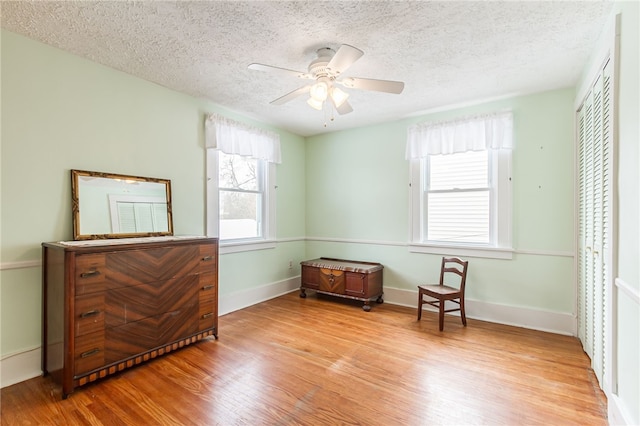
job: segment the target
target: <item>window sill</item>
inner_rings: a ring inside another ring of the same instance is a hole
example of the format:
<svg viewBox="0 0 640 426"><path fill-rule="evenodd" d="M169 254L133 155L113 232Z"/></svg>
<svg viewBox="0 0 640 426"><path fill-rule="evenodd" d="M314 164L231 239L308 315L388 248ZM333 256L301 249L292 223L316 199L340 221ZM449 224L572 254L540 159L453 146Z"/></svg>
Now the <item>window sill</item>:
<svg viewBox="0 0 640 426"><path fill-rule="evenodd" d="M498 259L512 259L514 250L510 248L481 247L454 245L445 245L409 243L409 252L431 254L436 254L448 256L461 256L476 257Z"/></svg>
<svg viewBox="0 0 640 426"><path fill-rule="evenodd" d="M225 254L242 252L260 250L268 249L272 249L276 247L276 240L252 240L250 241L240 241L220 242L219 249L219 254Z"/></svg>

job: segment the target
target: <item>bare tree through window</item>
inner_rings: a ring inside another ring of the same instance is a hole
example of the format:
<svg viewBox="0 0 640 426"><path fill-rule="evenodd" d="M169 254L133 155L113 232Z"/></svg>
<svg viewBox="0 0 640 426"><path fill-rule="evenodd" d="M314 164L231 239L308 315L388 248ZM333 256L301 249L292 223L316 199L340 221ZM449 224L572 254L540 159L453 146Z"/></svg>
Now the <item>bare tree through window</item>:
<svg viewBox="0 0 640 426"><path fill-rule="evenodd" d="M220 152L219 162L220 230L221 239L247 238L260 236L260 226L263 194L259 161L248 157L243 157L236 155L231 155Z"/></svg>

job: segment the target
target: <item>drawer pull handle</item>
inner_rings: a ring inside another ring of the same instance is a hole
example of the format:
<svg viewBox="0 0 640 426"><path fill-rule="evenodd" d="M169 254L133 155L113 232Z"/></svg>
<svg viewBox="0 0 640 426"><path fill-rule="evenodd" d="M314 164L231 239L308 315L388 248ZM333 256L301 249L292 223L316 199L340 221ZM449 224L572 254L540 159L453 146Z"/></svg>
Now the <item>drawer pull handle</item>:
<svg viewBox="0 0 640 426"><path fill-rule="evenodd" d="M209 261L213 259L213 256L206 256L202 258L202 261Z"/></svg>
<svg viewBox="0 0 640 426"><path fill-rule="evenodd" d="M202 287L203 292L205 290L209 290L214 288L214 285L206 285Z"/></svg>
<svg viewBox="0 0 640 426"><path fill-rule="evenodd" d="M81 354L81 358L86 358L90 356L94 355L100 352L100 349L98 348L94 348L94 349L84 352Z"/></svg>
<svg viewBox="0 0 640 426"><path fill-rule="evenodd" d="M213 316L213 314L211 311L210 313L204 314L202 315L202 319L204 319L209 318Z"/></svg>
<svg viewBox="0 0 640 426"><path fill-rule="evenodd" d="M80 277L85 278L100 275L100 271L94 270L87 272L80 273Z"/></svg>
<svg viewBox="0 0 640 426"><path fill-rule="evenodd" d="M100 310L94 309L95 310L88 311L81 314L81 318L85 318L97 315L100 313Z"/></svg>

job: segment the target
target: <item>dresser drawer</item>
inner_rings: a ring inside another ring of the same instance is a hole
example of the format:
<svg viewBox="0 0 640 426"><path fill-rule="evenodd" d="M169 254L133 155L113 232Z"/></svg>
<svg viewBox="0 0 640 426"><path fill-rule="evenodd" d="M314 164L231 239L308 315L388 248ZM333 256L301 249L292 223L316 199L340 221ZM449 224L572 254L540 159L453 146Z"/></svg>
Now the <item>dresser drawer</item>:
<svg viewBox="0 0 640 426"><path fill-rule="evenodd" d="M187 306L198 305L198 289L199 275L191 275L186 277L130 287L125 287L106 291L106 327L114 327L137 321L163 313L175 311Z"/></svg>
<svg viewBox="0 0 640 426"><path fill-rule="evenodd" d="M105 287L106 271L106 262L104 254L84 254L76 257L75 274L74 272L75 284L75 292L76 296L94 292L103 291Z"/></svg>
<svg viewBox="0 0 640 426"><path fill-rule="evenodd" d="M197 316L198 310L197 304L179 310L153 316L140 321L133 322L117 327L107 328L105 332L107 342L105 359L107 363L115 362L122 359L157 348L166 344L197 332L198 322Z"/></svg>
<svg viewBox="0 0 640 426"><path fill-rule="evenodd" d="M205 274L200 276L199 307L199 324L198 329L199 331L211 328L216 325L217 315L217 306L216 299L217 291L215 277L213 274Z"/></svg>
<svg viewBox="0 0 640 426"><path fill-rule="evenodd" d="M216 271L217 265L217 247L209 244L200 246L200 251L198 273L212 273Z"/></svg>
<svg viewBox="0 0 640 426"><path fill-rule="evenodd" d="M103 330L105 323L105 298L104 293L97 293L75 298L75 328L75 336L80 336L98 331Z"/></svg>
<svg viewBox="0 0 640 426"><path fill-rule="evenodd" d="M200 331L212 328L216 325L216 318L217 320L216 312L216 308L214 305L214 300L213 298L210 300L204 301L200 304L199 311L199 318L198 331Z"/></svg>
<svg viewBox="0 0 640 426"><path fill-rule="evenodd" d="M75 375L79 376L92 370L99 368L105 364L105 335L104 330L81 336L76 338L75 343L74 359L75 369Z"/></svg>
<svg viewBox="0 0 640 426"><path fill-rule="evenodd" d="M161 281L183 276L197 274L200 262L200 251L199 246L181 246L177 247L165 247L149 249L133 250L109 253L106 255L107 277L106 287L110 289L133 286Z"/></svg>

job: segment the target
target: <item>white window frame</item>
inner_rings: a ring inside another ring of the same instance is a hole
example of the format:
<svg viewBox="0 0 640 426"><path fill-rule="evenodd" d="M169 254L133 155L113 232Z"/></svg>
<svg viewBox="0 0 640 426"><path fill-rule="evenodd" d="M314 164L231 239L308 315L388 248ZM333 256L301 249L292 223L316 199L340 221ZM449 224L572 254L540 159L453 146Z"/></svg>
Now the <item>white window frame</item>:
<svg viewBox="0 0 640 426"><path fill-rule="evenodd" d="M424 194L426 190L424 176L428 162L427 158L410 160L410 233L409 251L420 253L505 259L511 259L513 255L511 227L512 205L511 164L512 149L489 149L490 191L491 204L490 209L490 244L430 241L424 240L427 213Z"/></svg>
<svg viewBox="0 0 640 426"><path fill-rule="evenodd" d="M274 163L257 159L264 164L259 168L263 170L264 199L262 215L263 220L262 227L262 236L254 238L247 238L219 241L219 254L276 248L276 198L275 194L276 184L276 167ZM206 185L207 199L206 216L207 236L219 237L219 155L217 149L206 149Z"/></svg>

